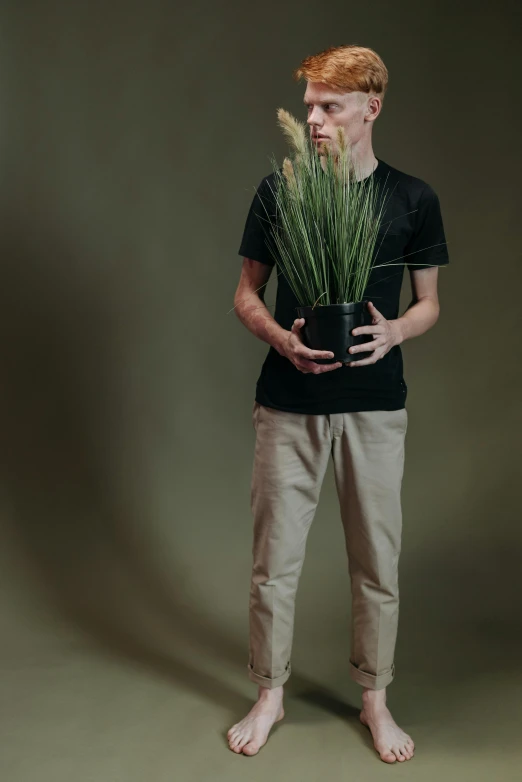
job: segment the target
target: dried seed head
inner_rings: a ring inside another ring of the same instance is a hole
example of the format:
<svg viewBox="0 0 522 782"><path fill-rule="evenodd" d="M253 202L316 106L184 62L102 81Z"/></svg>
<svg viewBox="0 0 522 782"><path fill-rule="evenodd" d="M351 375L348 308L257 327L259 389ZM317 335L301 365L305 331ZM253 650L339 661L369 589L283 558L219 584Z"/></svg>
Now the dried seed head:
<svg viewBox="0 0 522 782"><path fill-rule="evenodd" d="M297 183L296 179L293 165L291 160L286 156L283 162L283 174L288 184L288 186L291 192L297 193Z"/></svg>
<svg viewBox="0 0 522 782"><path fill-rule="evenodd" d="M343 151L347 149L348 143L345 131L343 127L339 126L337 129L337 141L339 149Z"/></svg>
<svg viewBox="0 0 522 782"><path fill-rule="evenodd" d="M280 107L277 111L278 122L282 129L284 134L297 154L303 157L307 155L307 142L305 126L294 117L290 113Z"/></svg>

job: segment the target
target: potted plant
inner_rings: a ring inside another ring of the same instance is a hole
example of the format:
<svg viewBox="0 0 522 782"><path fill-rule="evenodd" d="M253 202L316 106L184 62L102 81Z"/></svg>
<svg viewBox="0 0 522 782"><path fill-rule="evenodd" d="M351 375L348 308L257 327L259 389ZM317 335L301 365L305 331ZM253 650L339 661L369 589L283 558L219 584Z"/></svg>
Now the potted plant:
<svg viewBox="0 0 522 782"><path fill-rule="evenodd" d="M363 179L352 155L342 127L338 127L337 140L338 151L334 154L329 146L323 143L321 151L325 158L324 170L317 150L311 141L305 125L283 109L277 109L278 121L293 150L291 157L286 156L281 169L273 157L275 218L266 206L267 219L273 230L267 234L267 243L279 258L281 269L300 306L296 307L297 317L306 319L302 331L305 344L312 349L333 351L333 359L318 359L318 364L354 360L348 353L350 346L373 340L370 334L354 336L351 331L357 326L371 324L372 320L363 296L372 270L376 243L385 207L379 183L371 176ZM358 359L370 354L360 353Z"/></svg>

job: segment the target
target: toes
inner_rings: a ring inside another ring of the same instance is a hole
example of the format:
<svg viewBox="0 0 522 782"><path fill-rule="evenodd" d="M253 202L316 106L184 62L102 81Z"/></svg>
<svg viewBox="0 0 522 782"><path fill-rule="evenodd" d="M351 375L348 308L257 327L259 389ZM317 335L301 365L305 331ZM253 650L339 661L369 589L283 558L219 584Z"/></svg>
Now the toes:
<svg viewBox="0 0 522 782"><path fill-rule="evenodd" d="M230 739L229 744L231 749L236 752L240 752L239 751L238 747L242 739L242 738L241 734L237 733L233 735L234 736Z"/></svg>
<svg viewBox="0 0 522 782"><path fill-rule="evenodd" d="M401 750L403 755L405 755L407 759L410 759L414 754L414 745L412 740L408 738L405 743Z"/></svg>
<svg viewBox="0 0 522 782"><path fill-rule="evenodd" d="M259 750L259 746L253 743L254 742L248 742L243 748L243 754L249 755L253 755L257 754Z"/></svg>
<svg viewBox="0 0 522 782"><path fill-rule="evenodd" d="M381 755L381 759L385 761L386 762L391 763L396 762L396 757L394 753L390 750L385 750Z"/></svg>
<svg viewBox="0 0 522 782"><path fill-rule="evenodd" d="M246 735L242 737L241 738L237 745L237 751L240 752L242 751L246 744L248 744L250 740L250 735Z"/></svg>

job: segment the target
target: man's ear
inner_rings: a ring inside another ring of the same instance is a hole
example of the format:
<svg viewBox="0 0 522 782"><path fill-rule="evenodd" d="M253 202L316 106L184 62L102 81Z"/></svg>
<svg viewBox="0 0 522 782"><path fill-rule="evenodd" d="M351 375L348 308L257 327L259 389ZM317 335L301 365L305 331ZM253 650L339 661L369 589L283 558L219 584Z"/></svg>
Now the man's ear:
<svg viewBox="0 0 522 782"><path fill-rule="evenodd" d="M369 121L374 121L380 113L382 102L378 97L374 95L370 95L369 97L366 97L367 105L365 115L365 119Z"/></svg>

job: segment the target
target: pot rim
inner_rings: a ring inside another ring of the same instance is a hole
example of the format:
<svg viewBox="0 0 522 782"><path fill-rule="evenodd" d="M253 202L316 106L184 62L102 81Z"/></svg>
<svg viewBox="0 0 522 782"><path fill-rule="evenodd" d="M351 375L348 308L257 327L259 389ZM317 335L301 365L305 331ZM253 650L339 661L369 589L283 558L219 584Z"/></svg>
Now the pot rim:
<svg viewBox="0 0 522 782"><path fill-rule="evenodd" d="M320 317L334 315L343 315L358 312L363 309L367 309L367 300L362 300L364 301L323 305L317 305L313 308L311 305L295 307L300 314L301 317Z"/></svg>

